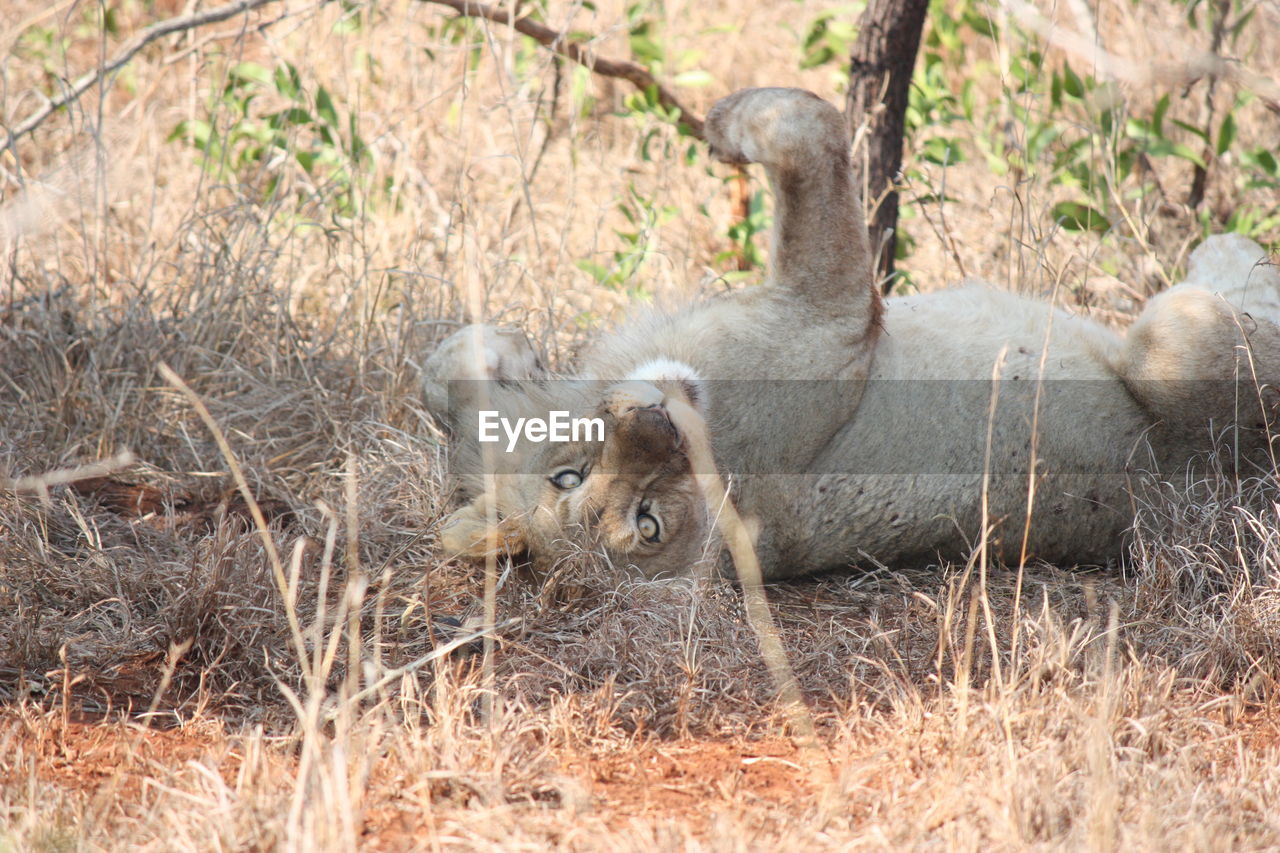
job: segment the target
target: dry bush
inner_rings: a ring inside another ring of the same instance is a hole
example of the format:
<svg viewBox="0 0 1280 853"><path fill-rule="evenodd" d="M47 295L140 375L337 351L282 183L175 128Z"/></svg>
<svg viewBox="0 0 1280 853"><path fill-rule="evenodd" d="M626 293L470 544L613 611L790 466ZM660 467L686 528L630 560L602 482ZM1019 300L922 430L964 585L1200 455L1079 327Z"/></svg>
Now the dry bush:
<svg viewBox="0 0 1280 853"><path fill-rule="evenodd" d="M10 479L80 465L130 448L140 461L102 482L0 496L0 849L388 848L547 849L910 847L1272 847L1280 842L1276 699L1277 498L1274 471L1244 482L1207 468L1140 509L1125 571L959 565L811 579L768 589L777 625L818 736L810 742L779 702L736 587L708 580L635 583L583 558L540 580L501 564L491 669L475 651L484 593L482 571L439 554L433 531L452 500L443 473L443 438L417 399L415 368L432 345L465 318L526 323L559 363L636 295L666 302L740 285L723 176L682 158L689 140L625 101L627 87L563 66L500 27L448 26L430 4L294 4L153 45L118 76L0 156L0 473ZM995 40L963 30L939 73L952 88L972 79L978 114L999 116L1001 139L1030 160L1000 176L978 155L946 166L918 158L906 192L915 286L944 287L962 271L1060 298L1117 325L1170 278L1205 224L1219 228L1238 207L1275 205L1266 188L1240 188L1241 163L1216 158L1200 210L1178 205L1192 167L1176 158L1153 159L1160 193L1133 178L1104 187L1131 218L1111 237L1056 228L1048 212L1072 191L1052 179L1056 150L1028 145L1032 118L1008 111L1045 93L1017 91L1001 62L1036 47L1050 70L1082 61L1013 27L1000 7L979 7L1003 28ZM680 90L694 110L738 86L786 83L838 99L834 65L797 69L803 38L825 4L680 4L640 8L657 25L671 77L697 67L713 84ZM119 35L103 34L95 8L19 0L0 31L0 114L6 127L174 2L112 5ZM314 121L291 127L277 153L236 164L167 138L182 121L205 120L226 131L294 104L280 88L226 90L239 63L295 68L310 98L324 85L340 122L353 115L369 159L347 158L348 179L303 168L295 154L324 149ZM1112 52L1135 58L1207 46L1172 3L1101 10L1098 39ZM625 57L635 23L621 3L550 6L548 23L599 33L598 50ZM217 444L187 398L158 372L161 362L183 377L220 427L270 525L259 531ZM1280 74L1276 11L1265 3L1232 49L1257 73ZM1218 127L1236 91L1202 82L1171 102L1169 118ZM1260 98L1234 111L1241 151L1280 135L1276 116ZM1118 83L1128 116L1148 115L1160 92ZM626 277L603 281L590 266L621 270L631 252L641 259ZM957 127L926 123L914 139L919 149ZM1077 3L1058 22L1079 27Z"/></svg>

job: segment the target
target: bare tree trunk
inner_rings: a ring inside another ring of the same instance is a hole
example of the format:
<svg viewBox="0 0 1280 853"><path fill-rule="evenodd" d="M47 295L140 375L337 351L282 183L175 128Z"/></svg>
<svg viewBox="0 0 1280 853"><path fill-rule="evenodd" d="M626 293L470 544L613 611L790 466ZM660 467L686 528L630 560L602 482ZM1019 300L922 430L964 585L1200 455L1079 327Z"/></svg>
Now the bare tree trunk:
<svg viewBox="0 0 1280 853"><path fill-rule="evenodd" d="M909 86L921 38L929 0L870 0L861 18L859 33L851 52L849 89L846 104L846 113L855 130L865 116L868 126L862 157L855 157L865 170L863 177L875 206L869 221L872 250L876 257L876 270L887 292L892 287L898 206L897 193L890 190L901 167L905 117Z"/></svg>

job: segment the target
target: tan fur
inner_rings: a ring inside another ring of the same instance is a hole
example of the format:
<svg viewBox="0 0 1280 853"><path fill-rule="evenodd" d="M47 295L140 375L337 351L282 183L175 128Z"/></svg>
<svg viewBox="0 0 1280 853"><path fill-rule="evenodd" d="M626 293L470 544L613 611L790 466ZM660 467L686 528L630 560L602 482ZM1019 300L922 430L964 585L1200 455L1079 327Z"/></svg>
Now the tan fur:
<svg viewBox="0 0 1280 853"><path fill-rule="evenodd" d="M686 450L664 407L675 396L704 413L717 458L744 516L760 524L757 546L766 576L774 578L851 565L868 558L889 562L962 554L981 533L981 496L986 495L994 556L1013 560L1027 554L1061 562L1101 562L1115 558L1131 518L1130 493L1146 470L1176 471L1230 424L1247 456L1264 457L1266 432L1248 432L1274 418L1274 399L1265 385L1280 379L1280 278L1255 243L1236 236L1212 238L1194 252L1187 282L1153 299L1126 337L1040 302L978 285L881 302L873 286L864 223L851 175L846 125L837 110L800 90L768 89L739 92L713 106L706 127L713 154L728 162L763 162L776 199L773 267L767 285L668 314L642 315L586 352L580 382L495 386L513 408L561 405L608 418L605 442L519 450L515 473L497 476L498 539L551 563L571 548L587 546L648 575L684 573L716 553L712 517L700 502ZM476 500L453 516L441 536L447 548L470 555L482 555L490 511L479 489L480 458L461 449L459 476ZM534 362L510 338L475 329L460 332L481 349L466 356L496 379L526 378ZM451 340L427 363L427 394L439 400L439 381L467 348ZM639 507L655 511L668 538L648 543L636 534ZM582 485L563 491L548 482L559 465L584 473Z"/></svg>
<svg viewBox="0 0 1280 853"><path fill-rule="evenodd" d="M631 381L605 387L599 407L590 413L605 418L608 440L602 444L580 442L545 445L517 460L504 460L518 471L493 475L491 492L485 490L483 481L473 482L468 490L477 496L447 519L440 533L441 544L452 554L480 558L492 547L501 552L530 554L543 569L552 569L562 560L582 550L596 551L608 557L619 557L645 574L658 575L674 560L689 572L717 551L707 538L712 526L678 434L665 411L666 394L651 383ZM644 540L635 521L639 512L651 515L662 528L661 545ZM565 469L584 473L581 485L570 489L558 488L551 478ZM565 404L580 386L557 385L556 405ZM496 499L496 512L490 511L490 497Z"/></svg>
<svg viewBox="0 0 1280 853"><path fill-rule="evenodd" d="M803 470L856 410L878 337L881 302L873 283L866 230L853 181L847 125L838 110L809 93L785 88L741 92L719 102L707 115L706 134L715 155L729 162L761 161L775 195L775 261L765 285L687 307L677 313L644 313L591 348L582 360L582 373L596 391L580 399L580 385L549 384L549 393L576 412L607 416L611 427L604 443L520 449L523 474L497 477L500 517L525 519L529 551L542 562L557 559L558 546L540 554L539 543L566 540L597 547L651 575L686 566L687 554L707 548L714 530L708 514L694 509L698 496L677 436L659 465L650 450L658 423L635 424L650 415L612 411L610 403L616 384L656 363L685 365L694 376L743 381L717 384L709 399L691 399L715 426L715 455L732 470ZM525 378L500 367L505 364L528 365L528 358L489 349L506 346L493 330L472 328L457 333L428 360L423 377L429 404L439 413L446 377L474 375L469 364L499 364L486 374L495 379ZM787 442L763 441L733 424L797 408L814 411L804 433ZM657 506L664 532L661 549L635 543L633 519L641 501ZM464 434L453 466L467 492L479 498L481 461ZM739 495L744 513L766 517L777 511L768 492ZM560 493L547 482L558 466L587 473L582 486ZM696 383L656 376L650 384L658 393L697 397ZM750 384L766 380L839 380L844 393L839 400L819 400L817 382ZM464 429L477 401L464 400L454 425ZM502 398L506 391L492 382L492 395ZM540 389L524 384L529 397L539 397ZM510 406L528 406L529 400L509 401ZM467 517L479 517L479 510L463 509ZM678 529L679 548L668 544ZM651 549L662 559L645 560ZM456 548L474 556L476 548Z"/></svg>

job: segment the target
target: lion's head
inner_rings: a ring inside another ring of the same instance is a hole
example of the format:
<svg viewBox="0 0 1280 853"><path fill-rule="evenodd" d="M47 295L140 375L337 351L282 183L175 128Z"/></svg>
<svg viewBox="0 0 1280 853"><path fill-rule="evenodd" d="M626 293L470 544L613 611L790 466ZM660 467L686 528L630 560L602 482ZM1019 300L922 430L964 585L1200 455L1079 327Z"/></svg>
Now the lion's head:
<svg viewBox="0 0 1280 853"><path fill-rule="evenodd" d="M603 439L520 444L513 459L502 459L491 478L474 482L471 490L479 496L446 519L440 538L448 552L481 559L493 550L525 555L537 567L551 571L566 557L588 551L600 554L615 566L649 577L687 574L715 563L719 550L714 525L692 467L685 439L666 409L671 394L698 410L700 387L674 379L634 380L612 383L539 384L542 394L534 393L534 408L561 406L580 412L583 387L593 388L591 414L604 422ZM521 398L527 406L532 396L526 392Z"/></svg>

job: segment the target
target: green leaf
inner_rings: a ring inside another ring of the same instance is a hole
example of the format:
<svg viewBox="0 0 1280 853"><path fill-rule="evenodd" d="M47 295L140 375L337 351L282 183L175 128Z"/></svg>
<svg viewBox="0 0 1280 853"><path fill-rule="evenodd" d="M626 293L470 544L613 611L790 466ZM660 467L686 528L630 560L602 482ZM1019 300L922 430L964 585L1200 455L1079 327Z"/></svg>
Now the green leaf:
<svg viewBox="0 0 1280 853"><path fill-rule="evenodd" d="M997 24L985 14L980 14L974 11L966 11L963 15L963 21L977 33L991 39L995 39L999 31Z"/></svg>
<svg viewBox="0 0 1280 853"><path fill-rule="evenodd" d="M939 165L951 165L962 161L962 155L954 140L941 137L933 137L926 141L920 150L920 155L927 161Z"/></svg>
<svg viewBox="0 0 1280 853"><path fill-rule="evenodd" d="M1102 110L1098 116L1099 129L1104 137L1111 137L1114 130L1116 117L1113 109L1108 108Z"/></svg>
<svg viewBox="0 0 1280 853"><path fill-rule="evenodd" d="M262 66L253 62L242 62L235 65L228 74L229 83L241 84L248 83L268 84L271 78L270 73Z"/></svg>
<svg viewBox="0 0 1280 853"><path fill-rule="evenodd" d="M331 97L327 90L324 86L320 86L317 91L316 96L316 110L322 120L330 127L338 127L338 119L336 110Z"/></svg>
<svg viewBox="0 0 1280 853"><path fill-rule="evenodd" d="M1068 95L1077 99L1083 98L1085 91L1085 87L1083 82L1079 76L1073 71L1069 65L1064 63L1063 70L1063 91Z"/></svg>
<svg viewBox="0 0 1280 853"><path fill-rule="evenodd" d="M1170 104L1170 99L1167 93L1158 100L1150 125L1151 132L1157 136L1163 136L1163 121Z"/></svg>
<svg viewBox="0 0 1280 853"><path fill-rule="evenodd" d="M1194 135L1203 141L1207 146L1210 141L1207 131L1183 121L1175 119L1173 123L1180 128Z"/></svg>
<svg viewBox="0 0 1280 853"><path fill-rule="evenodd" d="M1138 160L1138 152L1132 148L1127 147L1116 153L1115 168L1117 179L1122 180L1131 175Z"/></svg>
<svg viewBox="0 0 1280 853"><path fill-rule="evenodd" d="M1219 130L1216 148L1216 155L1221 156L1227 152L1235 141L1237 130L1233 112L1228 112L1221 123Z"/></svg>
<svg viewBox="0 0 1280 853"><path fill-rule="evenodd" d="M811 23L810 26L803 39L802 45L806 52L822 41L826 33L829 21L831 17L831 13L824 13L815 18Z"/></svg>
<svg viewBox="0 0 1280 853"><path fill-rule="evenodd" d="M1153 135L1150 124L1145 120L1138 118L1128 118L1125 123L1125 129L1126 135L1130 138L1144 140Z"/></svg>
<svg viewBox="0 0 1280 853"><path fill-rule="evenodd" d="M293 107L285 110L278 114L283 123L294 125L307 125L313 123L313 116L306 110L299 107Z"/></svg>
<svg viewBox="0 0 1280 853"><path fill-rule="evenodd" d="M198 119L181 121L169 135L166 141L181 140L187 140L195 147L202 151L206 150L213 133L212 127L209 122Z"/></svg>
<svg viewBox="0 0 1280 853"><path fill-rule="evenodd" d="M1070 231L1091 231L1102 234L1110 230L1111 224L1108 219L1092 207L1076 202L1067 201L1056 204L1052 210L1053 218L1060 223L1063 228Z"/></svg>
<svg viewBox="0 0 1280 853"><path fill-rule="evenodd" d="M1256 7L1250 9L1237 18L1229 30L1233 43L1247 27L1257 11Z"/></svg>
<svg viewBox="0 0 1280 853"><path fill-rule="evenodd" d="M654 131L646 133L640 144L640 157L643 162L652 162L653 158L650 152L649 147L656 134Z"/></svg>
<svg viewBox="0 0 1280 853"><path fill-rule="evenodd" d="M276 69L274 76L274 84L277 91L282 95L296 101L301 99L301 93L302 85L300 76L295 67L291 63L285 62Z"/></svg>
<svg viewBox="0 0 1280 853"><path fill-rule="evenodd" d="M1243 155L1243 160L1268 175L1274 177L1280 177L1280 164L1274 154L1265 148L1260 147Z"/></svg>
<svg viewBox="0 0 1280 853"><path fill-rule="evenodd" d="M961 104L964 118L969 121L973 121L976 109L976 90L973 79L966 79L961 90Z"/></svg>
<svg viewBox="0 0 1280 853"><path fill-rule="evenodd" d="M1205 164L1203 158L1196 152L1188 146L1182 143L1176 143L1166 139L1157 139L1152 141L1146 152L1150 156L1157 156L1162 157L1171 156L1186 160L1204 168Z"/></svg>
<svg viewBox="0 0 1280 853"><path fill-rule="evenodd" d="M688 87L692 88L697 87L704 87L712 84L715 80L710 73L704 70L696 69L677 74L673 79L673 84L677 86Z"/></svg>
<svg viewBox="0 0 1280 853"><path fill-rule="evenodd" d="M574 263L577 268L587 273L599 282L604 282L609 278L610 272L603 266L592 261L584 259L579 259Z"/></svg>
<svg viewBox="0 0 1280 853"><path fill-rule="evenodd" d="M633 57L642 64L651 67L662 62L664 58L664 50L648 33L649 27L647 23L633 30L630 37L630 46Z"/></svg>
<svg viewBox="0 0 1280 853"><path fill-rule="evenodd" d="M806 70L821 66L826 64L835 58L835 52L829 47L824 45L818 48L806 51L805 55L800 64L801 70Z"/></svg>

